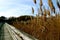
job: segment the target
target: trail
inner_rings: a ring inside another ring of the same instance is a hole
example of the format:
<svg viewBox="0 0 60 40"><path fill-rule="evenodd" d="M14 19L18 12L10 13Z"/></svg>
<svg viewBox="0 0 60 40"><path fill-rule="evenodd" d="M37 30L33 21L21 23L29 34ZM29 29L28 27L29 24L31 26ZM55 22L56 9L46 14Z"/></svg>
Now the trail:
<svg viewBox="0 0 60 40"><path fill-rule="evenodd" d="M0 23L0 40L39 40L26 33L17 29L13 26L12 26L7 23Z"/></svg>

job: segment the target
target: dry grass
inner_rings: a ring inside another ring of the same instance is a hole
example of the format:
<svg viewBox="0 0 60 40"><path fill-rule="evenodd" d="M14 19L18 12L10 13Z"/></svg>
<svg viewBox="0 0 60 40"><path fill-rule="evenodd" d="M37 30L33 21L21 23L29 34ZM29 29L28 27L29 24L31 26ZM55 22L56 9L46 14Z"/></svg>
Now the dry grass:
<svg viewBox="0 0 60 40"><path fill-rule="evenodd" d="M40 40L59 40L60 36L60 16L56 16L58 17L53 17L47 18L47 21L44 21L41 16L40 18L39 16L38 21L37 23L37 19L35 18L31 20L29 20L26 22L22 21L21 23L21 21L13 22L13 24L11 25L13 25L18 29L23 31L39 39Z"/></svg>
<svg viewBox="0 0 60 40"><path fill-rule="evenodd" d="M42 0L40 0L40 6L41 6L39 10L42 11L40 13L43 14L40 18L40 16L37 16L34 18L32 19L31 17L31 20L23 21L21 20L20 22L19 19L16 19L16 21L12 21L12 23L10 20L11 25L15 26L16 28L25 32L35 37L40 40L60 40L60 14L57 14L59 15L55 14L57 16L52 17L54 16L51 16L51 13L48 9L47 11L44 7L42 10L43 3L42 4ZM51 11L53 11L55 13L55 8L51 0L48 0L48 3L50 7ZM34 9L32 7L32 12L34 15ZM34 0L35 5L36 4L36 0ZM49 18L45 17L48 15L49 15ZM36 15L39 15L39 12L38 14ZM44 9L44 12L43 10ZM15 20L15 19L14 18L14 20Z"/></svg>

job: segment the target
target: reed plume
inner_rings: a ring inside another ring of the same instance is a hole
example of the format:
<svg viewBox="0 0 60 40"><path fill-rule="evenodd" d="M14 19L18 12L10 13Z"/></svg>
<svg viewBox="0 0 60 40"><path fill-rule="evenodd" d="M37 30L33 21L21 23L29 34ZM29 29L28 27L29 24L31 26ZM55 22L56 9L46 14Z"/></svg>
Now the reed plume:
<svg viewBox="0 0 60 40"><path fill-rule="evenodd" d="M43 15L42 8L42 4L43 6L42 0L40 0L40 11L41 15Z"/></svg>
<svg viewBox="0 0 60 40"><path fill-rule="evenodd" d="M42 0L40 0L40 6L42 6L43 5Z"/></svg>
<svg viewBox="0 0 60 40"><path fill-rule="evenodd" d="M36 0L33 0L35 4L36 4Z"/></svg>
<svg viewBox="0 0 60 40"><path fill-rule="evenodd" d="M40 0L40 9L42 12L42 4L43 6L42 0Z"/></svg>
<svg viewBox="0 0 60 40"><path fill-rule="evenodd" d="M46 16L46 10L44 6L44 16Z"/></svg>
<svg viewBox="0 0 60 40"><path fill-rule="evenodd" d="M50 11L48 10L46 11L49 16L50 16Z"/></svg>
<svg viewBox="0 0 60 40"><path fill-rule="evenodd" d="M46 20L46 10L44 6L43 18L45 22Z"/></svg>
<svg viewBox="0 0 60 40"><path fill-rule="evenodd" d="M60 10L60 5L58 1L58 0L57 1L57 5L59 8Z"/></svg>
<svg viewBox="0 0 60 40"><path fill-rule="evenodd" d="M40 11L41 15L43 15L42 8L40 6Z"/></svg>
<svg viewBox="0 0 60 40"><path fill-rule="evenodd" d="M34 8L32 6L32 14L34 14Z"/></svg>
<svg viewBox="0 0 60 40"><path fill-rule="evenodd" d="M52 0L48 0L48 3L52 11L55 13L55 8L52 2Z"/></svg>
<svg viewBox="0 0 60 40"><path fill-rule="evenodd" d="M38 7L38 17L40 14L40 9Z"/></svg>

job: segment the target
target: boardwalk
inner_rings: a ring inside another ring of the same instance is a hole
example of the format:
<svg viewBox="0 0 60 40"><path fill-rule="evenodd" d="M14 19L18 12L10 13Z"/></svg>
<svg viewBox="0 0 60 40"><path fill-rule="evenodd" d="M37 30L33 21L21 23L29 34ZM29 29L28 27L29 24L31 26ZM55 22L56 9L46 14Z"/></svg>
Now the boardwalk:
<svg viewBox="0 0 60 40"><path fill-rule="evenodd" d="M24 32L21 31L10 25L6 23L0 23L0 40L37 40L37 39Z"/></svg>

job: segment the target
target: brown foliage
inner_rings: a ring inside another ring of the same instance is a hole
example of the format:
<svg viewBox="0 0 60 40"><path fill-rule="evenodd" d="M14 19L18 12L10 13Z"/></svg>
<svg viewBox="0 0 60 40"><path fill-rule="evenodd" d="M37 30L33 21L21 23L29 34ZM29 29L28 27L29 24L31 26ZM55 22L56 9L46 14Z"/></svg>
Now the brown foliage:
<svg viewBox="0 0 60 40"><path fill-rule="evenodd" d="M31 20L29 20L25 22L26 21L20 22L22 21L13 22L13 24L11 25L13 25L18 29L23 31L35 37L40 40L59 40L60 34L60 16L57 17L59 18L55 17L51 16L53 17L47 18L47 21L45 23L44 21L40 16L38 19L38 23L36 18L35 18Z"/></svg>
<svg viewBox="0 0 60 40"><path fill-rule="evenodd" d="M48 14L50 16L50 11L45 9L45 7L43 12L42 7L40 7L41 14L42 13L44 14L40 17L41 16L37 16L40 14L36 14L38 15L31 20L28 20L24 21L19 19L21 18L17 18L17 21L16 21L11 22L10 20L11 24L12 25L13 25L18 29L23 31L35 37L40 40L60 40L60 15L57 15L57 17L55 16L53 16L47 18L46 15ZM53 4L51 0L48 0L48 3L51 9L51 10L55 12L55 6L54 8ZM42 0L40 0L40 6L42 6ZM32 13L34 13L34 9L32 7ZM34 0L35 5L36 4L36 0ZM24 19L24 18L23 17L23 19Z"/></svg>

